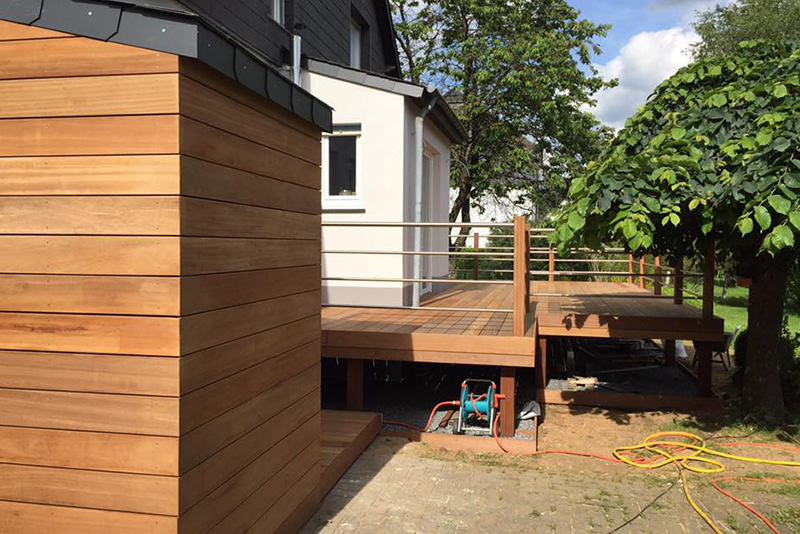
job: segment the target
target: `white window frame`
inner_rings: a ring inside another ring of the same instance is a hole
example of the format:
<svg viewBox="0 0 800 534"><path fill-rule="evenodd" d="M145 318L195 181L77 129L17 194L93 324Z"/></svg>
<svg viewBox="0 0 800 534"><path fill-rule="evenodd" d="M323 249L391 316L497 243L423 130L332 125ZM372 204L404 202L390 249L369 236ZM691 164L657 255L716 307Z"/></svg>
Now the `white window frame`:
<svg viewBox="0 0 800 534"><path fill-rule="evenodd" d="M333 125L333 133L323 135L322 142L322 206L325 211L348 210L364 210L363 195L364 184L363 175L363 162L361 145L362 139L362 131L350 128L337 129L337 125ZM330 195L330 145L328 140L332 137L355 137L356 165L355 188L355 195Z"/></svg>
<svg viewBox="0 0 800 534"><path fill-rule="evenodd" d="M285 0L271 0L271 18L275 21L282 25L284 24L285 14Z"/></svg>
<svg viewBox="0 0 800 534"><path fill-rule="evenodd" d="M350 25L350 57L349 66L353 68L360 69L361 67L362 40L362 26L353 18L351 18Z"/></svg>

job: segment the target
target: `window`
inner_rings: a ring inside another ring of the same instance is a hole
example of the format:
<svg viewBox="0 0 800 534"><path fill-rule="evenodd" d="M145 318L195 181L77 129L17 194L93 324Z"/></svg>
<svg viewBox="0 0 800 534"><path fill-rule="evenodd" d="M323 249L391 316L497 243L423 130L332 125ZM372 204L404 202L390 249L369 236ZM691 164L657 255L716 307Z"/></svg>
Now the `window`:
<svg viewBox="0 0 800 534"><path fill-rule="evenodd" d="M277 23L284 24L284 0L271 0L271 16Z"/></svg>
<svg viewBox="0 0 800 534"><path fill-rule="evenodd" d="M325 178L323 188L323 204L326 209L362 209L360 183L359 143L361 134L359 125L355 123L350 125L334 125L332 134L325 137L323 149L323 174Z"/></svg>
<svg viewBox="0 0 800 534"><path fill-rule="evenodd" d="M362 49L362 28L358 21L351 19L350 34L350 67L360 69L362 65L361 59Z"/></svg>

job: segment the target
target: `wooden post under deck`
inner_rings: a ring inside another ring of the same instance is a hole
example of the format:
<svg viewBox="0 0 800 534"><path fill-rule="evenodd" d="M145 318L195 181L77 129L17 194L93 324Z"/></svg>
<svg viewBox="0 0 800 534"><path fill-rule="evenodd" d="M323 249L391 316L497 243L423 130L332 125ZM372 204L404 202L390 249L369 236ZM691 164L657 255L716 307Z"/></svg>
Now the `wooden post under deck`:
<svg viewBox="0 0 800 534"><path fill-rule="evenodd" d="M645 278L646 270L646 266L645 257L643 256L639 261L639 285L642 289L646 288L646 282Z"/></svg>
<svg viewBox="0 0 800 534"><path fill-rule="evenodd" d="M634 269L634 259L633 254L629 254L628 265L628 271L629 273L628 282L632 284L634 283L634 279L633 275Z"/></svg>
<svg viewBox="0 0 800 534"><path fill-rule="evenodd" d="M473 279L478 281L479 277L479 256L476 255L473 260ZM474 244L473 248L476 253L479 252L480 246L480 236L478 232L474 232Z"/></svg>
<svg viewBox="0 0 800 534"><path fill-rule="evenodd" d="M676 359L676 340L665 340L664 352L665 356L665 364L670 367L675 367L677 362Z"/></svg>
<svg viewBox="0 0 800 534"><path fill-rule="evenodd" d="M530 246L526 243L527 223L525 216L516 216L514 220L514 236L513 299L513 335L520 337L525 336L527 308L526 299L527 301L526 288L527 284L525 278L528 277L528 270L525 264L527 255L525 250Z"/></svg>
<svg viewBox="0 0 800 534"><path fill-rule="evenodd" d="M715 249L713 241L709 246L705 256L704 265L703 292L703 320L709 320L713 318L714 314L715 257ZM712 359L713 343L695 343L695 350L697 351L699 396L704 397L709 397L713 395L712 386Z"/></svg>
<svg viewBox="0 0 800 534"><path fill-rule="evenodd" d="M505 396L500 413L500 432L503 437L513 437L515 433L515 382L516 368L512 367L501 367L500 388L500 393Z"/></svg>
<svg viewBox="0 0 800 534"><path fill-rule="evenodd" d="M536 387L539 389L545 389L548 383L547 362L547 338L540 335L538 337L538 343L535 354L535 367Z"/></svg>
<svg viewBox="0 0 800 534"><path fill-rule="evenodd" d="M348 359L346 362L346 409L349 411L363 411L364 391L364 360L356 359Z"/></svg>
<svg viewBox="0 0 800 534"><path fill-rule="evenodd" d="M659 255L654 258L654 287L653 291L655 295L662 295L662 280L661 276L662 272L661 265L661 259Z"/></svg>

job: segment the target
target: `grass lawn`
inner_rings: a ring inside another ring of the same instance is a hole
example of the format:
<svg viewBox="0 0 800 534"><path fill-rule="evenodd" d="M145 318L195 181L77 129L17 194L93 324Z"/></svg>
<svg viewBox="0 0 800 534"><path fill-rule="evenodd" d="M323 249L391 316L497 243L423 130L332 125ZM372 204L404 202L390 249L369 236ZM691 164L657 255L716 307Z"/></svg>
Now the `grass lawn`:
<svg viewBox="0 0 800 534"><path fill-rule="evenodd" d="M744 330L747 326L747 317L748 289L740 287L730 287L723 298L723 287L717 286L715 290L715 314L725 320L725 331L733 332L740 324ZM794 332L800 332L800 309L788 307L787 312L789 316L789 328ZM687 304L700 308L702 307L702 300L686 300ZM697 293L701 293L703 288L687 285L687 288ZM664 288L664 294L672 295L672 288Z"/></svg>

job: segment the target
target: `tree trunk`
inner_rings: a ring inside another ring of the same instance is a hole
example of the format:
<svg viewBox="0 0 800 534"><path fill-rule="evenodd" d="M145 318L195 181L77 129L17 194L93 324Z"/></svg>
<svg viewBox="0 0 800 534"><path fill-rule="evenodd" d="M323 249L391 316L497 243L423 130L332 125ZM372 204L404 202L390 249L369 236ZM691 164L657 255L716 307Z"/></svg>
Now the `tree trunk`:
<svg viewBox="0 0 800 534"><path fill-rule="evenodd" d="M755 260L748 321L747 360L744 378L743 407L747 412L761 412L777 421L783 421L785 410L781 386L780 363L780 343L789 265L789 255L784 253L773 257L766 253L761 253Z"/></svg>
<svg viewBox="0 0 800 534"><path fill-rule="evenodd" d="M450 222L455 222L461 215L461 222L467 223L471 222L470 209L470 200L471 188L467 183L459 185L459 193L452 206L449 216ZM463 248L466 244L466 240L471 231L470 227L461 227L458 232L458 236L452 244L452 247L459 248Z"/></svg>

